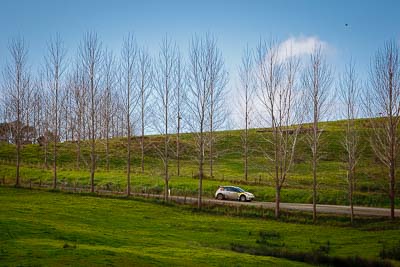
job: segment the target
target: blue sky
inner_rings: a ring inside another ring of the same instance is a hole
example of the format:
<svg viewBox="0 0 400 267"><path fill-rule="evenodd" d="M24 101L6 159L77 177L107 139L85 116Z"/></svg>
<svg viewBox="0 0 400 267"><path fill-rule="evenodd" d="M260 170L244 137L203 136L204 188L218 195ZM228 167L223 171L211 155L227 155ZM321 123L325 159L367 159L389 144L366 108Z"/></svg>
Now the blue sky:
<svg viewBox="0 0 400 267"><path fill-rule="evenodd" d="M86 30L96 30L105 46L118 52L123 37L129 32L134 32L139 43L146 46L155 54L161 39L166 33L175 40L183 51L187 50L188 42L193 34L202 34L209 32L217 37L219 46L223 53L232 82L228 85L233 88L242 51L247 43L251 47L255 46L260 37L265 38L273 37L281 42L290 39L302 49L307 51L307 44L317 41L326 44L328 59L338 74L351 55L357 64L362 76L365 75L372 56L383 44L385 40L393 39L400 40L400 1L335 1L331 0L309 1L282 0L278 1L235 0L225 1L220 0L184 1L177 0L117 1L106 1L102 0L92 1L55 0L17 1L0 0L0 66L4 66L4 60L8 57L7 44L10 38L19 35L23 36L29 45L29 60L33 67L42 61L47 41L52 34L60 33L71 56L75 53L79 42Z"/></svg>

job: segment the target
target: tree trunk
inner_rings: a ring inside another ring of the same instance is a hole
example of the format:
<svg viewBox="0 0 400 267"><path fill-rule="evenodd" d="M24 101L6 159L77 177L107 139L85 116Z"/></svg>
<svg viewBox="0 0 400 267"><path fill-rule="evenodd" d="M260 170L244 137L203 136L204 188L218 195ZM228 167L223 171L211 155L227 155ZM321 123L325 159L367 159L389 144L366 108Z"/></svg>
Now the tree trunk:
<svg viewBox="0 0 400 267"><path fill-rule="evenodd" d="M57 163L56 165L57 155L56 140L54 140L53 155L54 155L53 164L53 189L56 189L57 187Z"/></svg>
<svg viewBox="0 0 400 267"><path fill-rule="evenodd" d="M210 95L210 148L209 155L210 173L210 178L213 178L213 126L214 106L214 90L213 86L211 86Z"/></svg>
<svg viewBox="0 0 400 267"><path fill-rule="evenodd" d="M210 178L213 178L213 157L212 159L213 153L213 145L211 140L210 146L210 150L209 154L211 155L209 155L210 157L209 161L210 165ZM211 133L211 137L212 139L212 135Z"/></svg>
<svg viewBox="0 0 400 267"><path fill-rule="evenodd" d="M127 144L127 165L127 195L130 196L131 192L131 176L130 178L131 170L131 132L130 125L129 112L128 115L128 134L127 139L128 137ZM129 108L128 109L129 111Z"/></svg>
<svg viewBox="0 0 400 267"><path fill-rule="evenodd" d="M203 156L201 156L199 166L199 184L198 201L198 209L201 209L202 205L202 187L203 173L203 169L204 161Z"/></svg>
<svg viewBox="0 0 400 267"><path fill-rule="evenodd" d="M317 193L317 183L316 166L315 157L313 154L313 164L312 168L313 174L313 223L316 223L317 215L316 209Z"/></svg>
<svg viewBox="0 0 400 267"><path fill-rule="evenodd" d="M348 176L349 185L349 195L350 213L351 225L355 224L354 223L354 213L353 200L354 182L354 174L348 172Z"/></svg>
<svg viewBox="0 0 400 267"><path fill-rule="evenodd" d="M91 188L91 192L94 193L94 185L95 167L95 163L96 165L95 158L95 141L93 137L91 144L91 171L90 176Z"/></svg>
<svg viewBox="0 0 400 267"><path fill-rule="evenodd" d="M21 140L21 111L20 102L19 89L18 87L17 108L17 123L16 128L17 126L16 139L16 182L15 186L18 187L20 186L20 160ZM17 84L19 85L19 80L18 78Z"/></svg>
<svg viewBox="0 0 400 267"><path fill-rule="evenodd" d="M312 154L312 162L313 182L313 223L316 223L317 217L317 212L316 208L317 196L317 156L318 156L317 152L318 146L317 147L318 137L318 102L316 98L314 101L314 110L313 127ZM314 91L315 93L315 88Z"/></svg>
<svg viewBox="0 0 400 267"><path fill-rule="evenodd" d="M44 164L46 169L48 169L48 141L47 137L45 137L44 152Z"/></svg>
<svg viewBox="0 0 400 267"><path fill-rule="evenodd" d="M213 114L211 114L210 119L210 149L209 154L210 160L209 158L210 168L210 178L213 178Z"/></svg>
<svg viewBox="0 0 400 267"><path fill-rule="evenodd" d="M16 181L15 186L18 187L20 186L20 152L21 148L19 132L18 130L17 137L16 144L17 142L16 151ZM19 118L18 121L17 123L19 123ZM17 127L19 127L18 125Z"/></svg>
<svg viewBox="0 0 400 267"><path fill-rule="evenodd" d="M395 218L395 168L394 161L390 166L390 216L393 221Z"/></svg>
<svg viewBox="0 0 400 267"><path fill-rule="evenodd" d="M202 205L202 183L203 177L204 159L204 140L202 127L201 126L200 133L200 146L199 169L199 183L198 202L198 209L201 209Z"/></svg>
<svg viewBox="0 0 400 267"><path fill-rule="evenodd" d="M389 76L389 121L390 125L389 140L390 144L389 153L389 164L390 164L389 168L390 194L389 192L390 197L391 211L390 210L391 215L391 219L394 220L395 218L395 183L396 167L395 169L396 163L396 147L397 139L396 141L397 135L396 137L397 129L397 124L395 124L394 120L395 115L393 113L393 109L396 108L397 103L395 103L396 99L394 85L395 84L393 80L394 79L394 75L393 71L390 65Z"/></svg>
<svg viewBox="0 0 400 267"><path fill-rule="evenodd" d="M144 126L145 128L144 115L145 115L144 112L145 107L143 106L145 105L143 87L143 82L142 85L141 102L141 171L143 175L144 173Z"/></svg>
<svg viewBox="0 0 400 267"><path fill-rule="evenodd" d="M177 135L177 142L176 146L177 160L177 175L179 178L180 174L180 118L180 113L178 110L178 118ZM178 107L179 109L179 105L178 103Z"/></svg>
<svg viewBox="0 0 400 267"><path fill-rule="evenodd" d="M164 200L168 201L169 198L168 193L169 187L168 183L169 177L169 171L168 166L169 162L168 147L168 140L169 142L168 135L168 105L169 101L168 96L169 98L168 89L168 84L166 80L165 89L166 87L165 104L165 112L164 117L165 115L165 124L164 151L164 155L165 159L164 164L165 185Z"/></svg>
<svg viewBox="0 0 400 267"><path fill-rule="evenodd" d="M91 171L90 176L91 188L91 192L94 193L94 184L95 168L96 164L95 151L95 116L94 97L94 85L93 76L91 79Z"/></svg>
<svg viewBox="0 0 400 267"><path fill-rule="evenodd" d="M275 207L275 217L277 220L280 216L280 194L281 189L279 185L276 185L276 190Z"/></svg>
<svg viewBox="0 0 400 267"><path fill-rule="evenodd" d="M76 166L78 170L80 169L80 165L81 151L81 136L80 131L79 129L78 136L77 144L76 159Z"/></svg>
<svg viewBox="0 0 400 267"><path fill-rule="evenodd" d="M106 140L106 169L108 173L110 168L109 151L109 129L107 125Z"/></svg>
<svg viewBox="0 0 400 267"><path fill-rule="evenodd" d="M57 187L57 147L58 127L58 85L56 82L55 95L55 115L55 124L53 150L53 189L56 189Z"/></svg>
<svg viewBox="0 0 400 267"><path fill-rule="evenodd" d="M248 112L247 99L246 101L246 105L245 126L245 134L244 139L245 137L244 144L244 173L245 181L249 180L248 179ZM246 99L247 97L247 92L246 94Z"/></svg>
<svg viewBox="0 0 400 267"><path fill-rule="evenodd" d="M281 179L280 178L279 166L281 158L279 148L280 150L280 145L278 142L278 129L276 128L276 124L275 117L272 112L272 124L274 140L275 151L274 152L275 175L276 191L276 202L275 217L279 219L280 213L279 207L280 201L280 188L281 190L280 183Z"/></svg>
<svg viewBox="0 0 400 267"><path fill-rule="evenodd" d="M143 111L142 109L142 119L141 140L141 171L143 175L144 173L144 120L143 115L144 117Z"/></svg>
<svg viewBox="0 0 400 267"><path fill-rule="evenodd" d="M164 165L165 171L165 180L164 201L168 202L169 200L169 196L168 192L169 188L169 179L168 175L169 177L168 162L168 156L165 160L165 167Z"/></svg>
<svg viewBox="0 0 400 267"><path fill-rule="evenodd" d="M317 173L316 171L317 167L316 148L316 144L314 143L313 145L314 147L312 163L313 181L313 223L316 223L317 215L316 209L317 195Z"/></svg>

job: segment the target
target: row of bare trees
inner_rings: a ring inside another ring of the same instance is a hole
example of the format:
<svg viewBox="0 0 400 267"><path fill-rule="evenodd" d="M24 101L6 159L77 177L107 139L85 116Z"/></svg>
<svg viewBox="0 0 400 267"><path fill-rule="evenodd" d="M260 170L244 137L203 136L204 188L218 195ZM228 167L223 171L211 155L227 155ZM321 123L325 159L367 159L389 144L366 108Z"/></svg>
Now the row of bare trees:
<svg viewBox="0 0 400 267"><path fill-rule="evenodd" d="M119 56L104 48L101 41L95 32L87 32L80 42L75 56L69 57L62 38L57 34L49 39L44 59L44 67L39 69L37 76L33 75L27 63L28 49L25 41L21 38L12 39L9 45L10 59L3 73L2 93L5 125L13 125L15 135L17 171L16 176L16 186L20 185L20 154L24 130L24 125L33 125L34 130L30 140L39 143L45 151L44 163L47 167L51 161L53 172L53 188L57 187L57 167L58 145L59 141L71 141L76 144L76 167L81 169L81 162L90 169L90 188L93 193L95 189L95 175L98 156L96 143L104 144L106 153L106 170L110 169L110 139L114 137L126 137L126 164L127 194L131 195L131 176L132 152L132 141L135 136L140 136L141 172L145 171L144 157L147 149L145 139L147 133L159 133L163 139L163 149L155 145L163 164L165 183L165 201L168 197L171 157L178 161L176 173L180 175L180 163L181 147L180 134L184 131L196 132L197 156L199 163L200 191L205 159L210 158L210 176L212 176L214 151L214 131L222 127L227 113L224 101L227 76L222 55L213 36L195 37L191 40L189 51L190 56L186 64L176 43L166 36L161 42L158 55L152 57L146 49L139 46L133 34L127 35L123 40ZM82 141L90 144L90 157L86 158L82 152ZM176 146L172 146L171 138L176 138ZM201 206L201 192L198 199ZM210 151L209 155L205 155L205 150Z"/></svg>
<svg viewBox="0 0 400 267"><path fill-rule="evenodd" d="M45 151L43 160L46 166L51 160L53 168L53 187L57 188L57 143L61 141L73 141L76 146L76 167L81 169L81 162L90 169L90 190L95 191L95 174L98 157L96 142L105 145L106 157L106 170L110 168L110 139L114 137L126 137L126 164L127 194L131 195L131 175L132 153L138 153L141 157L141 171L145 172L146 134L156 132L162 137L163 145L155 147L163 163L165 185L164 196L168 201L171 158L177 161L176 173L180 176L181 134L184 130L193 134L198 165L198 206L201 207L205 165L209 166L208 174L212 177L214 160L218 152L215 148L215 131L224 127L230 107L225 100L227 96L228 73L216 40L212 35L194 36L189 43L187 58L183 57L178 45L167 36L163 38L158 51L153 57L145 48L139 46L133 34L127 35L123 40L119 56L104 48L102 42L95 32L88 32L83 36L75 56L69 56L60 35L50 38L44 58L44 66L34 76L27 62L28 49L25 41L21 38L12 39L9 44L10 57L3 72L2 93L2 114L5 123L10 126L16 148L16 185L20 185L21 146L27 139L40 144ZM394 219L396 172L399 148L400 76L399 45L393 41L386 43L383 49L378 52L372 62L369 80L361 91L362 84L351 61L335 83L332 68L328 63L321 47L316 46L307 58L300 58L294 55L291 49L283 50L277 41L261 41L254 49L246 47L239 70L240 83L239 89L241 112L243 116L243 144L244 178L248 178L250 130L256 125L266 129L266 147L261 147L275 185L275 216L280 217L281 191L289 178L293 167L299 138L304 138L308 142L311 156L312 178L313 219L317 219L319 164L323 149L322 138L324 130L320 122L328 119L333 107L340 108L346 121L346 128L342 142L345 152L351 220L353 221L353 193L355 189L356 167L362 150L356 120L361 114L369 116L372 130L370 137L372 148L376 155L388 169L391 214ZM90 156L88 160L81 151L82 141L90 143ZM132 151L132 137L140 137L140 151ZM31 126L33 131L25 130Z"/></svg>
<svg viewBox="0 0 400 267"><path fill-rule="evenodd" d="M365 92L361 91L361 83L352 61L344 67L344 72L339 75L338 82L334 84L332 67L328 64L321 46L316 46L307 58L300 58L293 55L291 49L283 50L279 43L273 41L261 41L254 50L245 48L239 72L240 82L239 91L243 124L242 142L243 146L244 177L247 181L248 173L249 143L249 129L254 121L259 120L258 125L269 129L265 133L266 147L262 148L266 160L272 168L268 171L275 183L275 217L280 217L280 199L281 191L291 172L299 138L304 138L309 145L311 157L313 214L313 221L317 220L319 162L324 150L321 138L324 130L320 122L328 120L330 113L338 113L335 109L339 109L346 122L346 127L342 140L348 184L348 196L352 223L354 218L353 202L356 180L356 167L363 148L360 144L360 126L356 127L356 120L363 114L370 118L370 126L373 130L370 135L370 142L375 154L388 169L389 194L391 205L391 217L394 218L396 183L396 164L398 160L400 109L400 72L399 45L393 41L385 44L384 48L377 53L373 61L368 81L365 85Z"/></svg>
<svg viewBox="0 0 400 267"><path fill-rule="evenodd" d="M3 98L5 103L7 103L4 107L4 116L8 117L11 121L15 121L15 134L14 138L16 147L16 185L20 184L21 145L22 139L22 131L23 123L29 120L29 113L26 107L30 105L30 99L32 91L31 81L31 77L28 65L27 64L27 48L24 40L10 40L9 49L11 59L6 66L4 72Z"/></svg>
<svg viewBox="0 0 400 267"><path fill-rule="evenodd" d="M391 211L391 218L395 218L395 203L396 181L397 163L399 158L400 146L399 126L400 122L400 49L398 43L393 41L385 44L384 48L378 51L375 56L371 67L370 76L370 80L368 86L368 90L365 102L366 113L370 118L379 117L379 120L371 120L371 124L373 131L371 138L372 147L375 154L385 166L388 172L389 195Z"/></svg>

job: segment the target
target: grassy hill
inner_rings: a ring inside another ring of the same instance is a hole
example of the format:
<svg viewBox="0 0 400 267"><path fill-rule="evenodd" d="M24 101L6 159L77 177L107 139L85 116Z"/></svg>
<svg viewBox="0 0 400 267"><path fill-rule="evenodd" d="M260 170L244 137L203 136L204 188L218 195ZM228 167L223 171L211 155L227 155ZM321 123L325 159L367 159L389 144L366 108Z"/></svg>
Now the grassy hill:
<svg viewBox="0 0 400 267"><path fill-rule="evenodd" d="M379 254L383 247L392 247L400 242L400 230L395 222L375 222L358 228L311 225L206 214L189 208L162 205L149 201L137 199L116 199L0 187L0 266L63 266L67 265L80 266L112 265L119 266L289 266L309 266L299 261L290 261L284 258L285 253L315 253L319 251L329 256L342 258L358 256L370 260L379 260ZM254 256L247 253L238 253L231 249L238 245L255 249L276 249L284 252L283 257ZM397 261L391 261L395 266L399 265Z"/></svg>
<svg viewBox="0 0 400 267"><path fill-rule="evenodd" d="M271 176L271 165L262 153L269 148L266 138L269 133L261 132L254 129L250 133L251 151L248 182L243 180L243 163L242 154L241 131L222 131L216 133L216 152L213 178L208 175L204 183L205 195L211 197L219 184L232 184L241 186L255 193L258 200L273 201L274 197L273 180ZM347 204L346 182L343 160L345 156L341 143L344 133L344 122L340 121L321 123L323 130L321 148L323 152L318 171L319 181L319 202L329 204ZM389 206L389 201L387 194L387 174L385 168L373 154L369 144L369 135L370 129L367 120L358 120L357 125L361 139L362 156L357 167L357 182L355 196L355 204L371 206ZM135 139L133 143L133 157L132 161L133 171L132 185L134 190L157 193L162 191L163 181L162 175L163 167L162 163L155 147L162 145L162 136L146 136L146 145L145 173L140 174L140 153L139 140ZM126 184L125 180L126 152L126 139L120 138L110 140L110 171L105 171L105 140L98 140L96 146L98 157L96 177L96 187L117 190L123 190ZM282 192L282 201L311 203L311 173L310 152L305 135L301 134L294 165L286 184ZM87 185L89 181L89 148L88 143L82 143L83 158L80 163L80 170L76 166L76 142L65 142L58 145L59 182L65 186ZM171 159L171 174L170 183L173 194L190 195L196 195L197 187L197 164L194 156L195 150L194 142L190 134L183 134L182 139L182 168L180 177L176 177L176 161ZM31 180L35 183L50 183L52 175L51 168L44 167L44 149L36 144L24 146L22 153L22 177L25 182ZM0 179L4 177L11 184L15 173L15 146L1 142L0 147ZM171 157L175 146L175 138L171 138ZM209 168L206 164L206 175ZM48 154L50 162L52 155Z"/></svg>

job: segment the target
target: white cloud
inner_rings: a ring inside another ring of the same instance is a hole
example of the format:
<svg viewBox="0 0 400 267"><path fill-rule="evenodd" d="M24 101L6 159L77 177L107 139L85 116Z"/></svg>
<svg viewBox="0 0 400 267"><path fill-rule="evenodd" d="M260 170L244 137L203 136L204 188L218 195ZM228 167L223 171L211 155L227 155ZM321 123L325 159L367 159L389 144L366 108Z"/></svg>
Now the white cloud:
<svg viewBox="0 0 400 267"><path fill-rule="evenodd" d="M323 51L327 51L330 48L327 42L321 40L315 36L308 36L310 37L302 36L297 37L291 37L284 41L279 44L278 49L278 54L281 55L281 59L283 60L291 56L299 57L303 57L308 55L313 52L314 47L320 47Z"/></svg>

